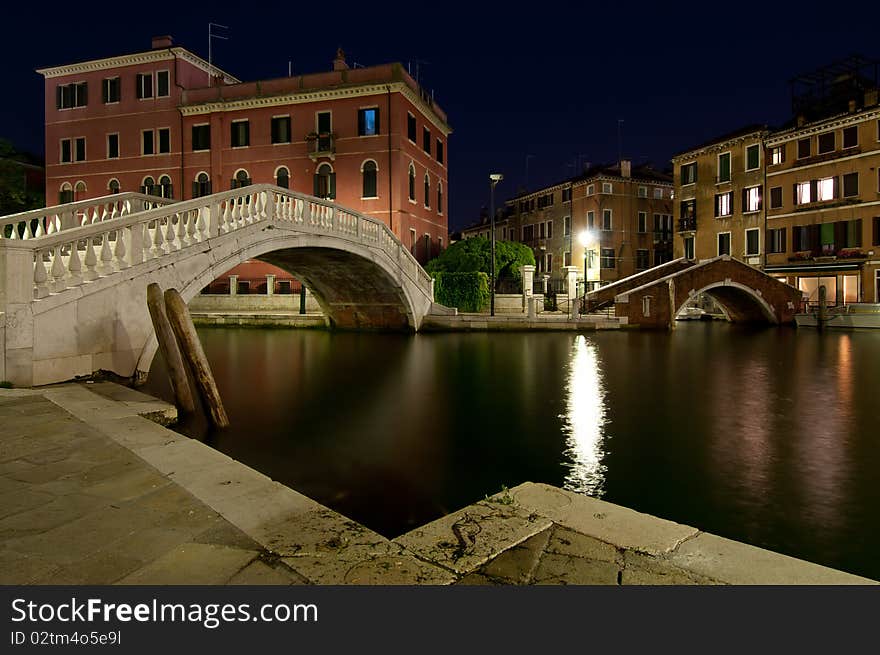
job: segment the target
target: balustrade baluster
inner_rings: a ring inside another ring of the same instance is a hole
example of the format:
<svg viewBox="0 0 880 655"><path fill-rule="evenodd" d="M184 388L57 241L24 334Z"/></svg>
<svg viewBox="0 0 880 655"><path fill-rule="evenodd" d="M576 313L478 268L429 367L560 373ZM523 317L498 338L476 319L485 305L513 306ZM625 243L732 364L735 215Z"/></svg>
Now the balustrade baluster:
<svg viewBox="0 0 880 655"><path fill-rule="evenodd" d="M65 289L66 285L64 282L64 278L66 273L64 264L61 253L61 245L56 245L52 251L52 264L51 268L52 284L52 288L54 292L59 292Z"/></svg>
<svg viewBox="0 0 880 655"><path fill-rule="evenodd" d="M155 259L164 255L165 253L163 246L164 239L162 233L162 228L160 219L155 219L156 225L153 235L153 247L151 251Z"/></svg>
<svg viewBox="0 0 880 655"><path fill-rule="evenodd" d="M122 230L115 230L115 236L116 243L115 245L114 252L116 263L117 270L122 270L129 267L129 263L125 260L126 250L125 241Z"/></svg>
<svg viewBox="0 0 880 655"><path fill-rule="evenodd" d="M47 297L50 292L48 284L48 274L44 259L46 255L45 251L39 250L34 253L35 260L34 263L34 295L36 299Z"/></svg>
<svg viewBox="0 0 880 655"><path fill-rule="evenodd" d="M176 243L176 239L174 219L182 220L178 212L167 217L167 222L164 235L165 241L168 245L168 251L169 253L180 249L180 244Z"/></svg>
<svg viewBox="0 0 880 655"><path fill-rule="evenodd" d="M84 274L84 280L89 281L96 279L99 276L96 269L97 259L95 252L93 237L86 240L86 244L84 262L87 271Z"/></svg>
<svg viewBox="0 0 880 655"><path fill-rule="evenodd" d="M69 274L68 282L67 286L77 286L83 283L83 279L81 273L82 267L78 249L79 244L78 241L73 241L70 245L70 254L69 254L67 270Z"/></svg>
<svg viewBox="0 0 880 655"><path fill-rule="evenodd" d="M100 263L98 269L100 276L108 275L114 272L112 265L112 260L113 256L109 241L109 233L104 233L100 235L101 240Z"/></svg>

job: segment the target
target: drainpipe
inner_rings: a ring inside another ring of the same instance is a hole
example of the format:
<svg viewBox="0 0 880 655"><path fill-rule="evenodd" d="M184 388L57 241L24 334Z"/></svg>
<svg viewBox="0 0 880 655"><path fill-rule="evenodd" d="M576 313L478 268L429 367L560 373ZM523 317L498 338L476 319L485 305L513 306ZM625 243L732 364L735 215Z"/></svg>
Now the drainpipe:
<svg viewBox="0 0 880 655"><path fill-rule="evenodd" d="M174 58L174 84L181 92L181 98L177 107L179 115L180 161L180 190L181 200L185 199L185 190L186 186L185 181L184 150L184 142L183 119L182 108L181 103L182 99L182 95L185 90L179 83L178 78L178 59L176 54L171 47L169 50Z"/></svg>
<svg viewBox="0 0 880 655"><path fill-rule="evenodd" d="M394 234L393 221L393 195L392 188L393 184L392 167L392 160L391 111L391 85L387 85L387 117L388 143L388 161L389 193L388 201L389 213L389 228ZM403 235L401 234L399 239L403 240Z"/></svg>
<svg viewBox="0 0 880 655"><path fill-rule="evenodd" d="M763 169L763 189L762 198L764 225L763 246L763 262L762 271L766 271L767 261L767 238L768 220L767 209L770 199L769 194L769 190L767 186L767 162L766 164L767 155L766 136L761 136L761 149L763 157L762 163Z"/></svg>

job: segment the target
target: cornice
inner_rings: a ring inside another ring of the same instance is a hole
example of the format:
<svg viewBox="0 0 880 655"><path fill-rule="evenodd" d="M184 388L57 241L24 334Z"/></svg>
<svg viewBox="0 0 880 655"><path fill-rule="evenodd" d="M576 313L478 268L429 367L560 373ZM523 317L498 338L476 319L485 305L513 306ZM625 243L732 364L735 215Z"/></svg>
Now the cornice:
<svg viewBox="0 0 880 655"><path fill-rule="evenodd" d="M228 112L267 107L302 104L319 101L334 100L345 98L362 97L386 94L390 85L391 92L399 92L411 102L422 110L422 112L435 127L447 137L452 131L449 126L439 120L431 109L425 105L407 85L399 82L389 84L384 83L288 93L281 95L230 99L213 101L195 105L180 106L181 113L185 116L208 114L216 112Z"/></svg>
<svg viewBox="0 0 880 655"><path fill-rule="evenodd" d="M46 78L52 78L136 65L172 60L176 56L199 68L208 73L212 67L205 61L184 48L176 47L170 49L166 48L139 53L83 62L61 66L37 69L37 73L41 74ZM237 79L214 66L213 70L222 75L228 83L239 83Z"/></svg>
<svg viewBox="0 0 880 655"><path fill-rule="evenodd" d="M851 126L862 122L880 118L880 107L853 114L843 114L798 128L791 128L772 137L766 139L766 145L770 147L808 136L838 128Z"/></svg>
<svg viewBox="0 0 880 655"><path fill-rule="evenodd" d="M756 137L760 139L765 137L769 133L766 129L745 134L701 147L672 157L671 161L674 163L682 162L685 160L693 160L704 154L711 154L721 152L732 146L739 144Z"/></svg>

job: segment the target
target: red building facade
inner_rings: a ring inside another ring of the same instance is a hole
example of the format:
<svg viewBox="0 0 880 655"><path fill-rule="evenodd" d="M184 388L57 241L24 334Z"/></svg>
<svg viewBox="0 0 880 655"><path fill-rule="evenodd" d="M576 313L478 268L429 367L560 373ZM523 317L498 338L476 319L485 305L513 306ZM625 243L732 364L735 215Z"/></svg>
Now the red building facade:
<svg viewBox="0 0 880 655"><path fill-rule="evenodd" d="M448 182L448 127L446 115L398 63L365 68L349 68L340 50L329 72L243 83L164 37L155 39L151 51L38 70L45 77L46 173L47 204L101 196L120 191L140 191L183 200L252 183L274 183L300 192L321 196L384 221L422 263L435 256L446 246Z"/></svg>

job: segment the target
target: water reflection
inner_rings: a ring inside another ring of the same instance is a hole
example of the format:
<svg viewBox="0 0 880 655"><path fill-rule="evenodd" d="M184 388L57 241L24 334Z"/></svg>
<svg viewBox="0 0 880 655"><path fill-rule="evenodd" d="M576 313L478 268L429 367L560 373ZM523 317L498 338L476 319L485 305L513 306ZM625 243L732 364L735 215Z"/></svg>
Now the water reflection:
<svg viewBox="0 0 880 655"><path fill-rule="evenodd" d="M569 461L566 465L570 469L565 478L566 489L599 497L603 496L606 467L603 463L603 433L606 422L606 395L596 346L580 334L574 340L567 374L566 397L566 414L562 416L567 448L565 454Z"/></svg>

